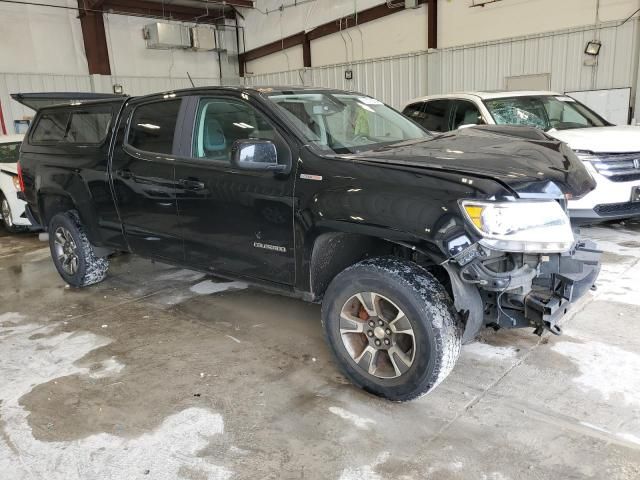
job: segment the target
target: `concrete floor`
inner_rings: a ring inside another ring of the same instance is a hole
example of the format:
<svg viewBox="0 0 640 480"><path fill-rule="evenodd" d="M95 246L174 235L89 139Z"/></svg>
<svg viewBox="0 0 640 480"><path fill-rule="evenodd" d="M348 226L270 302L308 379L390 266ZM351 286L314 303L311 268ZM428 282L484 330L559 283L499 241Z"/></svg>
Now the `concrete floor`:
<svg viewBox="0 0 640 480"><path fill-rule="evenodd" d="M129 256L116 257L106 282L84 290L68 289L53 268L46 245L31 234L0 237L0 339L0 478L7 479L317 479L363 480L386 479L639 479L640 469L640 223L584 229L585 234L600 241L607 252L599 290L587 298L564 323L565 336L539 338L526 331L486 333L480 342L465 347L455 371L433 394L408 404L395 404L372 397L351 386L337 371L322 338L318 306L249 289L244 284L219 282L199 274Z"/></svg>

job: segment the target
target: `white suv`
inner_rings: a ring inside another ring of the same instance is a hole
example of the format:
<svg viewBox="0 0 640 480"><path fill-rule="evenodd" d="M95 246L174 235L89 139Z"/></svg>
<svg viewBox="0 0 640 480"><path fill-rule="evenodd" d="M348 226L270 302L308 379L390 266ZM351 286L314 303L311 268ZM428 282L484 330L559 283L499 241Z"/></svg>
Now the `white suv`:
<svg viewBox="0 0 640 480"><path fill-rule="evenodd" d="M581 103L568 96L552 92L521 91L517 92L475 92L422 97L408 102L402 112L431 132L438 133L480 124L497 125L521 125L537 127L553 137L567 143L583 162L597 183L597 188L582 198L568 201L571 219L584 222L624 218L640 215L640 126L616 126L610 123Z"/></svg>
<svg viewBox="0 0 640 480"><path fill-rule="evenodd" d="M18 198L17 194L20 190L19 180L17 170L17 165L20 147L21 143L23 139L23 135L10 135L6 136L0 136L0 217L6 229L11 232L15 232L27 229L32 225L26 215L25 208L26 203Z"/></svg>

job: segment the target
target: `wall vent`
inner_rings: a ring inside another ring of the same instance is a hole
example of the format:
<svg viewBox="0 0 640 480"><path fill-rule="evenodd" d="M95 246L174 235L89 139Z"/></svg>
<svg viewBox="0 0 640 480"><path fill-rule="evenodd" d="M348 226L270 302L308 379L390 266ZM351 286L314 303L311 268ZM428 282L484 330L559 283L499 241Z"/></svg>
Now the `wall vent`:
<svg viewBox="0 0 640 480"><path fill-rule="evenodd" d="M143 36L146 41L146 46L150 49L187 49L191 47L191 41L189 28L183 25L166 23L155 23L144 26L143 30Z"/></svg>

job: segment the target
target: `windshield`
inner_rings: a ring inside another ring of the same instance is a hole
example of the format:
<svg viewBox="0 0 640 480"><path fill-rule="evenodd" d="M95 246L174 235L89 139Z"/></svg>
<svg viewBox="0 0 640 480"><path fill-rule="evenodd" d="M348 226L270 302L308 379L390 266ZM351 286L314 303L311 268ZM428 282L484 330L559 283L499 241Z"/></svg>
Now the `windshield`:
<svg viewBox="0 0 640 480"><path fill-rule="evenodd" d="M301 92L275 92L267 96L299 129L308 141L323 149L339 154L354 153L374 149L381 146L414 139L432 138L430 134L413 122L376 99L362 95L344 93L314 92L305 91Z"/></svg>
<svg viewBox="0 0 640 480"><path fill-rule="evenodd" d="M0 143L0 163L14 163L18 162L20 146L21 142L14 142L12 143Z"/></svg>
<svg viewBox="0 0 640 480"><path fill-rule="evenodd" d="M554 129L559 130L608 126L607 122L581 103L567 96L523 96L491 99L483 101L497 125L519 125L532 126L547 131Z"/></svg>

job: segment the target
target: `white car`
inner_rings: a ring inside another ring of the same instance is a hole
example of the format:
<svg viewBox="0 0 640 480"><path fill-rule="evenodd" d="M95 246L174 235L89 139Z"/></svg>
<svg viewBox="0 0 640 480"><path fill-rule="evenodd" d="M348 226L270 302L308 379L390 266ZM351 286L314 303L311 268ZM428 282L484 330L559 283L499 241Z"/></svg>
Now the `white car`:
<svg viewBox="0 0 640 480"><path fill-rule="evenodd" d="M443 132L474 125L521 125L537 127L551 136L568 144L582 161L597 183L597 188L582 198L569 201L570 217L579 222L590 222L631 217L640 215L640 126L615 126L581 103L566 95L543 91L519 91L515 92L484 92L462 93L421 97L408 102L403 110L404 114L434 133Z"/></svg>
<svg viewBox="0 0 640 480"><path fill-rule="evenodd" d="M17 170L17 163L23 135L16 135L0 136L0 215L5 228L10 232L15 232L27 229L32 225L26 215L25 208L26 203L18 198L17 193L21 190Z"/></svg>

